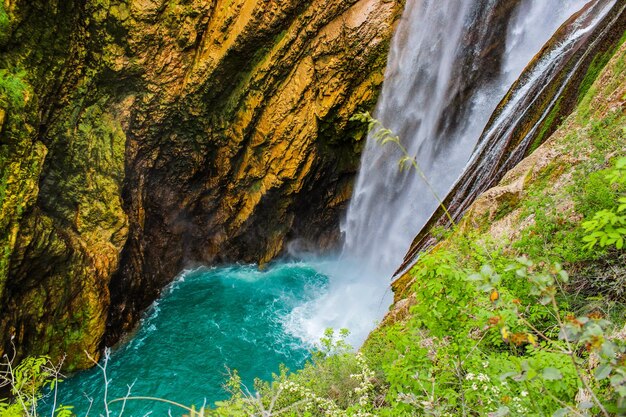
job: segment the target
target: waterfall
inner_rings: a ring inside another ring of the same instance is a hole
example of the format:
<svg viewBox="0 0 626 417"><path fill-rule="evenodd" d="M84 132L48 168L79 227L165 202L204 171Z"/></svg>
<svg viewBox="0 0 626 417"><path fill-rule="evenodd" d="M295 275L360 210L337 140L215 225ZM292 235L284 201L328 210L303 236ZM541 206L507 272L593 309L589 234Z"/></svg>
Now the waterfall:
<svg viewBox="0 0 626 417"><path fill-rule="evenodd" d="M384 84L374 116L399 137L409 153L415 157L438 196L445 196L464 169L492 113L505 94L527 65L564 21L587 4L587 0L521 0L517 1L495 0L407 0L404 13L392 41ZM319 298L295 310L288 320L287 328L304 339L317 340L326 327L348 327L353 333L352 344L359 345L371 329L374 321L382 317L391 301L389 279L400 264L413 239L437 207L437 199L415 171L399 169L400 151L391 144L382 146L370 135L367 139L354 192L342 229L346 241L339 261L322 263L317 267L330 277L329 285Z"/></svg>
<svg viewBox="0 0 626 417"><path fill-rule="evenodd" d="M455 102L457 91L482 72L495 70L488 67L494 63L482 59L483 48L468 48L466 39L471 36L474 45L489 47L492 33L484 20L501 1L465 1L460 8L455 0L437 1L407 1L405 14L393 42L382 94L374 116L399 136L411 155L416 155L419 164L439 196L444 197L463 170L491 114L508 89L531 59L564 21L586 4L585 0L549 2L542 0L529 0L521 2L511 16L508 26L499 36L503 55L497 62L500 67L491 79L483 80L463 102ZM437 200L415 172L398 172L399 152L391 146L382 147L370 136L364 151L359 175L344 227L345 239L344 256L374 260L388 276L399 266L412 240L437 206ZM446 112L457 113L458 120L453 120L453 128L441 129L442 120L447 116ZM454 105L466 107L463 113L455 109Z"/></svg>

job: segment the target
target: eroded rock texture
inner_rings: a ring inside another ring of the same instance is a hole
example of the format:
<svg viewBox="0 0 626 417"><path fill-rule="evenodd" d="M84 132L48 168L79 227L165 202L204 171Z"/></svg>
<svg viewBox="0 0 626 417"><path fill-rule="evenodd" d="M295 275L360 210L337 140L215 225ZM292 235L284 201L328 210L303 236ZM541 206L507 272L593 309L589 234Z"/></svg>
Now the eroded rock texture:
<svg viewBox="0 0 626 417"><path fill-rule="evenodd" d="M137 0L39 1L13 0L0 7L0 150L2 225L0 263L0 351L9 349L12 334L21 354L69 352L68 368L88 366L82 350L95 354L102 343L108 315L110 344L134 324L140 313L181 268L194 263L267 262L281 253L293 238L330 248L337 240L338 215L349 198L358 160L358 140L364 132L347 121L356 110L372 107L382 81L388 44L403 0Z"/></svg>

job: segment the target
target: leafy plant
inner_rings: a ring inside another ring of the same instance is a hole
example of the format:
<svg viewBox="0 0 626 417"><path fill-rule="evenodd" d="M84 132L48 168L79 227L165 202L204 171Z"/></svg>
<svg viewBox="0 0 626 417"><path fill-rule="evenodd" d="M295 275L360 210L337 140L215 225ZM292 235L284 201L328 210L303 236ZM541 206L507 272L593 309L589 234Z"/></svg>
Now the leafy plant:
<svg viewBox="0 0 626 417"><path fill-rule="evenodd" d="M626 195L623 194L618 198L616 207L610 209L606 209L596 212L593 218L582 223L584 229L588 234L582 239L586 243L585 247L591 249L598 244L601 247L614 246L618 249L624 248L624 239L626 235L626 212ZM613 169L606 175L606 179L612 184L618 187L623 188L626 184L626 158L620 158L616 163Z"/></svg>
<svg viewBox="0 0 626 417"><path fill-rule="evenodd" d="M54 401L54 414L58 417L70 417L72 407L56 404L56 393L57 385L61 380L60 365L54 365L47 356L35 357L28 357L15 366L14 359L5 354L0 365L0 389L7 388L13 399L0 399L0 417L38 417L37 409L39 402L44 396L44 391L48 390L52 393Z"/></svg>

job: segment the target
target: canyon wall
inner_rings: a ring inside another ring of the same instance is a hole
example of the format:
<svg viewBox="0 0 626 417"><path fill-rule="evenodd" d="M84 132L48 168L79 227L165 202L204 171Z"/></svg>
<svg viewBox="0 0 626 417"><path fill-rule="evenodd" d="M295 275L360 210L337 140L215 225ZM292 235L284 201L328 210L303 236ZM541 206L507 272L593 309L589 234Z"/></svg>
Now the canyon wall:
<svg viewBox="0 0 626 417"><path fill-rule="evenodd" d="M2 224L0 242L0 354L17 346L19 354L68 354L66 365L70 370L90 365L84 350L96 357L106 332L108 345L132 328L141 313L182 268L202 263L241 262L266 262L284 252L290 240L330 249L338 242L338 218L348 201L357 164L363 128L347 121L354 112L373 107L383 77L389 40L404 3L400 0L301 1L293 0L140 0L36 1L12 0L0 5L0 151Z"/></svg>

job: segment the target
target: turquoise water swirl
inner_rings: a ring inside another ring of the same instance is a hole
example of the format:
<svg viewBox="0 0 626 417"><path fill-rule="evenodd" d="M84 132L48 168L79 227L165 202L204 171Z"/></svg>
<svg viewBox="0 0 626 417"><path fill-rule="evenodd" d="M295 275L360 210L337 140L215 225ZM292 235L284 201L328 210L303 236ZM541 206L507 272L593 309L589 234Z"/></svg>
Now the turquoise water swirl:
<svg viewBox="0 0 626 417"><path fill-rule="evenodd" d="M132 384L131 395L158 397L198 408L204 404L209 405L228 396L222 386L227 378L228 369L237 369L245 384L252 390L254 377L268 380L284 364L292 370L302 366L309 356L310 346L287 331L285 320L294 309L314 299L328 284L328 278L304 263L282 263L262 271L253 266L236 266L217 268L203 268L184 273L164 291L163 296L150 308L135 334L112 352L107 368L109 380L108 400L123 397ZM59 385L58 403L74 406L73 412L79 416L98 416L104 413L104 379L101 371L95 368L74 375ZM182 415L186 411L167 405L143 400L127 402L123 416L166 415L170 409L173 416ZM112 415L118 415L121 403L111 404ZM48 416L52 398L42 408Z"/></svg>

